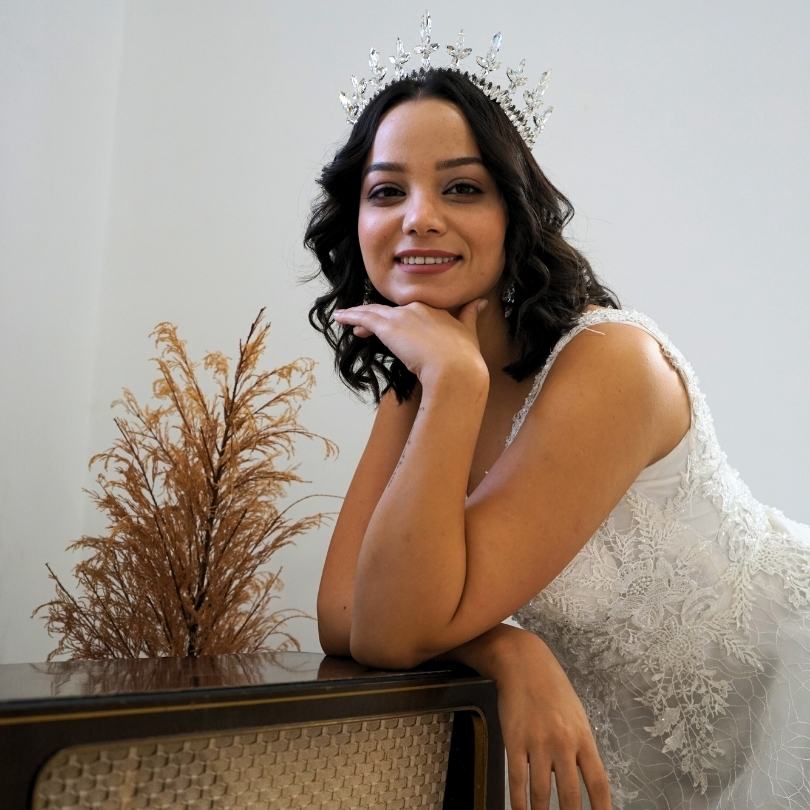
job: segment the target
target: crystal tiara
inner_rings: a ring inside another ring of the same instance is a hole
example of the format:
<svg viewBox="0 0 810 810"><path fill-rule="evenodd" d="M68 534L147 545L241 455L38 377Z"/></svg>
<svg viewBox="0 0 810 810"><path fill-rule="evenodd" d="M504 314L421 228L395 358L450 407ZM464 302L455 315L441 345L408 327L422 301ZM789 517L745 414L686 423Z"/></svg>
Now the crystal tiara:
<svg viewBox="0 0 810 810"><path fill-rule="evenodd" d="M538 134L542 131L554 107L542 108L544 94L550 79L550 71L544 71L534 89L523 90L523 109L516 107L516 93L528 80L524 73L526 60L522 58L517 69L507 68L506 73L508 87L495 84L487 77L501 66L498 58L502 37L501 33L495 34L486 55L475 57L481 73L476 74L463 69L460 63L471 55L472 49L465 46L463 30L460 30L455 44L446 46L450 56L450 65L440 67L460 73L501 107L528 146L532 147ZM368 104L383 90L395 82L405 78L418 77L436 66L431 65L431 58L440 45L431 39L431 16L426 11L420 22L420 44L412 49L421 59L421 66L408 71L405 67L412 55L405 50L401 39L397 38L395 55L389 57L392 75L385 81L388 69L381 61L379 53L372 47L369 58L370 76L366 78L351 77L353 90L351 96L341 91L338 98L346 112L348 122L354 125Z"/></svg>

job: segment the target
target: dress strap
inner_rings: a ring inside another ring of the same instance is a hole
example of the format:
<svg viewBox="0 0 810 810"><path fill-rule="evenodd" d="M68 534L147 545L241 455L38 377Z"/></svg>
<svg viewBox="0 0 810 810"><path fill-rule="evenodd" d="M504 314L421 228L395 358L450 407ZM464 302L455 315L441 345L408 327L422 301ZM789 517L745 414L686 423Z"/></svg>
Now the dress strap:
<svg viewBox="0 0 810 810"><path fill-rule="evenodd" d="M690 400L693 426L700 424L706 418L711 418L704 416L703 401L696 374L690 364L670 340L649 317L635 310L613 309L604 309L584 313L570 330L560 338L553 348L543 366L536 376L531 389L522 407L514 416L511 430L505 444L506 448L513 442L523 424L543 385L552 365L560 353L576 335L585 330L598 332L597 325L603 323L623 323L635 326L649 333L659 344L664 354L683 379Z"/></svg>

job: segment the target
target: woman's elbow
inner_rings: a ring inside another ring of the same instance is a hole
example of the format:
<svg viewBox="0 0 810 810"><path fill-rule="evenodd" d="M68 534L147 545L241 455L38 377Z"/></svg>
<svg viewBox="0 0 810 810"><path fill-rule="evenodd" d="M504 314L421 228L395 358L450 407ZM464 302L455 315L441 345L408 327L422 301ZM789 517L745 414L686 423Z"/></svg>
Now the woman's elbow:
<svg viewBox="0 0 810 810"><path fill-rule="evenodd" d="M413 646L402 642L391 636L382 639L377 633L369 634L357 630L353 625L350 640L350 656L363 665L376 668L397 670L410 669L428 660L431 656L423 653Z"/></svg>
<svg viewBox="0 0 810 810"><path fill-rule="evenodd" d="M350 651L348 639L342 639L330 634L319 624L319 640L322 650L326 655L338 657L350 657Z"/></svg>
<svg viewBox="0 0 810 810"><path fill-rule="evenodd" d="M350 618L339 608L330 610L324 603L319 600L317 608L317 622L319 641L323 650L327 655L345 657L350 655L349 637L350 633Z"/></svg>

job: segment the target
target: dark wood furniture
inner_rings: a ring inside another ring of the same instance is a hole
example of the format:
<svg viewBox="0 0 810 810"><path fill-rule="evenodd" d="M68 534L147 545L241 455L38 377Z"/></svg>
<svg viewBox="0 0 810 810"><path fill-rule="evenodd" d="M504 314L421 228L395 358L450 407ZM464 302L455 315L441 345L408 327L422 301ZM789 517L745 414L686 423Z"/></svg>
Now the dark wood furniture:
<svg viewBox="0 0 810 810"><path fill-rule="evenodd" d="M0 792L3 808L14 810L68 808L275 808L426 807L501 810L504 800L503 746L497 718L495 684L460 665L430 663L406 672L371 671L352 661L308 653L268 653L191 659L149 659L0 665Z"/></svg>

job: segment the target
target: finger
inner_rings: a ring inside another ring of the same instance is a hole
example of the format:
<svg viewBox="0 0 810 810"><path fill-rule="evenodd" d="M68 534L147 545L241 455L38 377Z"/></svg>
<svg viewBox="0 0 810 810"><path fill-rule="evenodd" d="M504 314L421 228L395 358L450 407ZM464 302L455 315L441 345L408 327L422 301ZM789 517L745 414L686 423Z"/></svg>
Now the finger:
<svg viewBox="0 0 810 810"><path fill-rule="evenodd" d="M362 304L355 307L349 307L346 309L336 309L332 311L332 317L337 321L343 322L355 317L359 317L366 314L375 315L384 315L397 307L388 307L384 304Z"/></svg>
<svg viewBox="0 0 810 810"><path fill-rule="evenodd" d="M540 756L532 757L530 764L530 790L529 790L531 810L548 810L550 801L551 791L551 764L549 759Z"/></svg>
<svg viewBox="0 0 810 810"><path fill-rule="evenodd" d="M368 338L373 334L369 330L361 326L356 326L352 329L354 336L361 338Z"/></svg>
<svg viewBox="0 0 810 810"><path fill-rule="evenodd" d="M526 796L528 777L528 763L525 754L518 756L509 756L507 753L509 794L510 798L511 810L528 810L526 800Z"/></svg>
<svg viewBox="0 0 810 810"><path fill-rule="evenodd" d="M578 760L579 766L588 794L592 810L611 810L610 786L604 766L595 746L591 746L580 752Z"/></svg>
<svg viewBox="0 0 810 810"><path fill-rule="evenodd" d="M458 320L472 332L477 338L477 320L480 313L488 303L485 299L475 299L464 306L459 313Z"/></svg>
<svg viewBox="0 0 810 810"><path fill-rule="evenodd" d="M579 777L575 759L566 758L553 764L559 805L560 810L581 810L581 795Z"/></svg>
<svg viewBox="0 0 810 810"><path fill-rule="evenodd" d="M376 334L378 330L386 321L384 312L374 309L375 305L371 305L363 307L357 307L345 310L336 310L333 314L334 320L344 326L359 327L363 328L371 334ZM387 308L381 307L381 311Z"/></svg>

